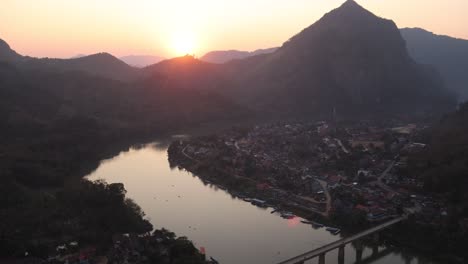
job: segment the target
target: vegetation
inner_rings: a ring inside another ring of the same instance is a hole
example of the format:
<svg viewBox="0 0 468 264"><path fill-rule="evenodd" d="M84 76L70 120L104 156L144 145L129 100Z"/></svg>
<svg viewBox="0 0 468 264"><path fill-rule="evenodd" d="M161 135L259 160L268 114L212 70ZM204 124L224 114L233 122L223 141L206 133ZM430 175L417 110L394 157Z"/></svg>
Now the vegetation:
<svg viewBox="0 0 468 264"><path fill-rule="evenodd" d="M413 157L413 165L411 173L416 173L425 179L425 189L428 191L443 192L448 191L453 192L456 196L465 195L465 191L468 186L468 177L466 177L468 170L468 103L465 103L460 106L459 110L451 114L446 115L442 120L427 132L426 139L428 142L428 148L423 152Z"/></svg>
<svg viewBox="0 0 468 264"><path fill-rule="evenodd" d="M144 214L138 206L132 200L125 198L125 190L122 184L107 184L103 182L91 182L84 180L71 182L62 188L53 188L40 190L27 188L18 184L11 180L1 182L0 186L2 194L0 197L2 205L0 213L2 219L0 229L0 256L23 256L26 251L32 256L47 257L49 253L54 252L57 245L73 241L78 241L82 244L92 245L100 247L109 245L113 234L130 232L143 233L153 230L151 224L143 218Z"/></svg>

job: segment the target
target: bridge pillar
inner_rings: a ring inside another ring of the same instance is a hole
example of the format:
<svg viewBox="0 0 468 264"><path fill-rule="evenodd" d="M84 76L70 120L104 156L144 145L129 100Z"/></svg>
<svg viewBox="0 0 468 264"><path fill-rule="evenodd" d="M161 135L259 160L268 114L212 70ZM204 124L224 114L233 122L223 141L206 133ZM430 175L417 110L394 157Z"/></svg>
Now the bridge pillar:
<svg viewBox="0 0 468 264"><path fill-rule="evenodd" d="M374 245L372 248L372 256L377 255L379 250L378 247L378 245Z"/></svg>
<svg viewBox="0 0 468 264"><path fill-rule="evenodd" d="M363 245L361 240L357 240L355 244L356 252L356 264L361 263L362 259L363 251Z"/></svg>
<svg viewBox="0 0 468 264"><path fill-rule="evenodd" d="M345 249L345 245L341 245L339 248L338 255L338 263L340 264L344 264Z"/></svg>
<svg viewBox="0 0 468 264"><path fill-rule="evenodd" d="M323 253L319 255L319 259L318 264L325 264L325 253Z"/></svg>
<svg viewBox="0 0 468 264"><path fill-rule="evenodd" d="M378 249L379 241L380 237L378 232L377 232L373 234L373 242L372 251L372 255L376 255L378 253Z"/></svg>

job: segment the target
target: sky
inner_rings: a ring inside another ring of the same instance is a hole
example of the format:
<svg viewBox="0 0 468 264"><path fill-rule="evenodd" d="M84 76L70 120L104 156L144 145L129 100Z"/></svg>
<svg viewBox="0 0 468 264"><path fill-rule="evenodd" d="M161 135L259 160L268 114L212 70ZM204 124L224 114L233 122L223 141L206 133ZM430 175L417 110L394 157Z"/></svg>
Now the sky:
<svg viewBox="0 0 468 264"><path fill-rule="evenodd" d="M66 58L81 54L91 54L99 52L108 52L117 56L137 54L158 55L166 58L183 55L188 52L200 57L209 51L231 49L252 50L279 46L291 37L319 19L327 12L341 5L345 0L163 0L0 0L0 38L6 41L20 54L38 57L57 57ZM439 34L468 39L468 0L356 0L359 4L379 16L394 20L398 27L420 27Z"/></svg>

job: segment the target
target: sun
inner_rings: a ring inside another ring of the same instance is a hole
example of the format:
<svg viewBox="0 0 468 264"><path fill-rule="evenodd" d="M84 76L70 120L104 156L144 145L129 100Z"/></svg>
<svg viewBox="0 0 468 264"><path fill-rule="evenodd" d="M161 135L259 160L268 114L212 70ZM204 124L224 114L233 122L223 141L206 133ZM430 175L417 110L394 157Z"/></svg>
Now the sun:
<svg viewBox="0 0 468 264"><path fill-rule="evenodd" d="M195 50L196 46L196 40L195 36L192 32L188 32L180 31L179 32L175 32L173 35L172 42L172 47L177 56L181 56L189 54L190 55L194 55Z"/></svg>

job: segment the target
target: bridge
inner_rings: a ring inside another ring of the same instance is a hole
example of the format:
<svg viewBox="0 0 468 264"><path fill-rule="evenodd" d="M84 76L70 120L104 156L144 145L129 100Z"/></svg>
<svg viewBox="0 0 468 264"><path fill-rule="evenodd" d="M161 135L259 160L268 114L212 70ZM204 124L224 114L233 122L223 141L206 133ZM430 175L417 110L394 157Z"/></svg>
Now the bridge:
<svg viewBox="0 0 468 264"><path fill-rule="evenodd" d="M362 237L363 238L372 234L376 234L380 231L400 222L406 219L408 217L405 215L368 229L356 234L346 238L341 239L331 243L310 251L295 257L289 259L279 263L280 264L302 264L306 261L319 256L319 264L325 264L325 254L328 252L338 248L339 249L338 256L338 263L344 263L344 251L345 245L355 241L359 241ZM359 256L360 254L362 258L362 247L360 247L355 257L360 258Z"/></svg>

